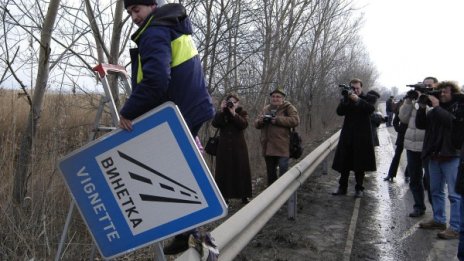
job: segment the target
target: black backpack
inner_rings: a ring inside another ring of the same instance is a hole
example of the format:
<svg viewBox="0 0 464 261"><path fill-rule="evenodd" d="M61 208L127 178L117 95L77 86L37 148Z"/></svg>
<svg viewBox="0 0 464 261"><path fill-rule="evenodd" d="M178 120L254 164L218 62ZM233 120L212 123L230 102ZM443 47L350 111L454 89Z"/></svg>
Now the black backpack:
<svg viewBox="0 0 464 261"><path fill-rule="evenodd" d="M303 152L302 141L302 139L298 132L297 132L292 128L290 131L290 158L296 159L300 158Z"/></svg>

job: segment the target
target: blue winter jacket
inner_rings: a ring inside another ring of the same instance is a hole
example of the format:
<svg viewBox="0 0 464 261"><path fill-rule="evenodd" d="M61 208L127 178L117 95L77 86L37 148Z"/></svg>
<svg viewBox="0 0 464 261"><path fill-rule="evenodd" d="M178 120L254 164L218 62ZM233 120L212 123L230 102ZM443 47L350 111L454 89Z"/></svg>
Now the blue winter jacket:
<svg viewBox="0 0 464 261"><path fill-rule="evenodd" d="M179 108L190 129L197 127L214 116L214 109L206 86L199 56L191 37L192 31L191 23L186 14L184 7L179 4L167 4L158 8L148 17L143 25L132 35L132 39L139 47L130 50L132 66L132 93L119 113L126 118L132 120L167 101L173 101Z"/></svg>

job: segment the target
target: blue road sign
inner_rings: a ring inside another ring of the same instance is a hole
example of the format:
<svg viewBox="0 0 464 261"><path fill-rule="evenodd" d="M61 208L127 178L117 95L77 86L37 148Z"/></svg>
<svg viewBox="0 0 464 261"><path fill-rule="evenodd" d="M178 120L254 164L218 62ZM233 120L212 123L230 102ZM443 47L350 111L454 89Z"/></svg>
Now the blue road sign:
<svg viewBox="0 0 464 261"><path fill-rule="evenodd" d="M134 122L132 131L116 130L67 155L58 162L58 167L63 175L70 192L102 255L106 258L112 258L207 223L225 216L227 212L227 207L185 123L177 107L173 103L168 102L147 113Z"/></svg>

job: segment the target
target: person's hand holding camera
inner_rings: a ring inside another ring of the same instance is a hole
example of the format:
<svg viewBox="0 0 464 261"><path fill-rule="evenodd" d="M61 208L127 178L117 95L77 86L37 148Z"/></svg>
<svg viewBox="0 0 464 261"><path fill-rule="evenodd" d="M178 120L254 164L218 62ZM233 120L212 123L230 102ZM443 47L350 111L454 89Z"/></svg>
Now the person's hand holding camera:
<svg viewBox="0 0 464 261"><path fill-rule="evenodd" d="M416 100L419 96L419 92L415 90L411 90L409 91L408 91L405 97L406 98L412 100Z"/></svg>
<svg viewBox="0 0 464 261"><path fill-rule="evenodd" d="M221 103L221 107L223 111L229 111L232 116L235 116L236 112L235 111L237 107L237 102L234 102L230 100L223 100Z"/></svg>
<svg viewBox="0 0 464 261"><path fill-rule="evenodd" d="M354 94L356 93L352 93L347 97L350 97L348 98L354 102L357 102L359 99L358 95Z"/></svg>
<svg viewBox="0 0 464 261"><path fill-rule="evenodd" d="M276 110L272 110L265 114L260 116L260 121L261 119L264 124L275 124L276 122Z"/></svg>
<svg viewBox="0 0 464 261"><path fill-rule="evenodd" d="M431 107L435 108L435 107L439 106L439 99L436 97L432 95L428 95L428 99L430 100L431 106Z"/></svg>

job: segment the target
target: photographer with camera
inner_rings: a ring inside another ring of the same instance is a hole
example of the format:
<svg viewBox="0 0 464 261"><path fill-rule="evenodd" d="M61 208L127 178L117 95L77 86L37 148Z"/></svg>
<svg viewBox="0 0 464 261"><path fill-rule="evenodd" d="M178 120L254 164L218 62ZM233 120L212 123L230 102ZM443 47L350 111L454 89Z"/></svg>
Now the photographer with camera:
<svg viewBox="0 0 464 261"><path fill-rule="evenodd" d="M408 91L401 106L398 114L400 121L408 126L405 133L404 142L404 148L406 149L407 163L407 171L410 177L409 185L414 201L413 211L409 213L409 217L419 217L424 215L426 208L424 200L424 186L428 190L428 173L427 162L423 162L421 155L425 133L425 131L417 128L416 125L416 116L419 105L417 101L418 97L421 95L420 88L416 88L413 90ZM420 85L429 88L435 88L439 81L434 77L426 77ZM429 192L429 200L432 205L432 200ZM423 169L425 169L425 178L424 173Z"/></svg>
<svg viewBox="0 0 464 261"><path fill-rule="evenodd" d="M427 96L433 108L426 112L426 103L421 103L420 107L417 111L416 126L420 129L425 129L425 135L422 153L422 159L427 159L430 178L430 190L432 198L433 219L419 224L421 228L428 229L443 229L436 235L440 238L445 239L456 239L459 237L460 219L460 204L461 196L455 190L457 176L459 163L459 152L453 143L452 136L452 132L453 120L457 117L454 115L457 102L454 95L459 94L460 90L456 83L449 81L444 81L439 83L437 89L442 92L438 99L432 95ZM446 228L447 220L445 206L445 182L448 186L448 198L450 202L450 226Z"/></svg>
<svg viewBox="0 0 464 261"><path fill-rule="evenodd" d="M289 102L285 100L286 93L281 88L277 88L270 93L270 103L264 107L261 113L254 122L255 127L261 130L261 135L260 139L262 147L262 151L264 156L267 170L267 183L269 187L273 182L277 180L277 167L279 167L279 176L282 176L288 169L290 137L290 130L298 125L300 121L297 109Z"/></svg>
<svg viewBox="0 0 464 261"><path fill-rule="evenodd" d="M212 122L212 126L220 130L218 147L216 157L215 180L221 192L227 203L229 203L229 199L234 198L241 199L243 204L247 204L252 194L251 175L247 146L244 134L244 130L248 127L248 114L239 104L239 99L237 95L229 93L221 103L221 110L217 112Z"/></svg>
<svg viewBox="0 0 464 261"><path fill-rule="evenodd" d="M362 90L363 84L360 79L351 79L350 84L351 92L346 93L344 88L342 91L343 98L341 100L336 111L339 116L344 116L344 121L332 166L333 169L341 173L338 190L331 195L345 195L347 192L348 180L350 171L354 171L356 180L355 197L363 197L364 191L363 183L365 174L365 171L376 171L376 163L372 135L371 121L370 117L375 109L374 105L377 97L373 95L365 95Z"/></svg>

